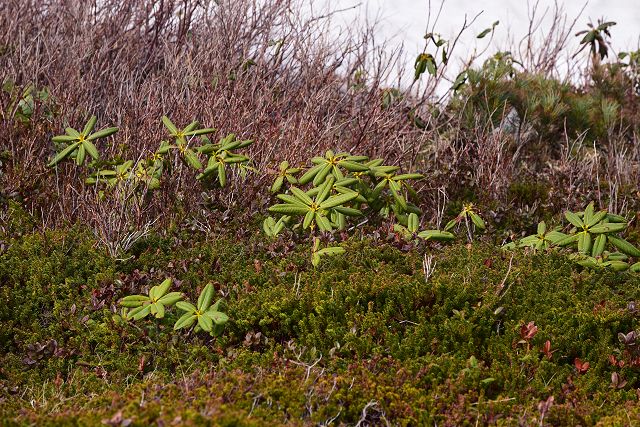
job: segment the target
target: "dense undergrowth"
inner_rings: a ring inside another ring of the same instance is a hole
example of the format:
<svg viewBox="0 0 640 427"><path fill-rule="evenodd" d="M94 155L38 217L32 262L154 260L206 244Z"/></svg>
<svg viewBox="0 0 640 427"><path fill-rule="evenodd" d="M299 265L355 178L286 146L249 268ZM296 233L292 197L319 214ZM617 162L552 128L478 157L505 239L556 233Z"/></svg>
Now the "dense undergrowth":
<svg viewBox="0 0 640 427"><path fill-rule="evenodd" d="M552 30L540 39L535 33L512 52L498 52L453 74L446 58L454 56L455 42L428 33L425 50L417 55L413 85L394 85L393 70L402 53L387 53L374 42L373 28L327 38L330 16L295 17L297 1L101 1L87 7L79 1L8 0L0 5L0 144L0 425L487 425L632 425L640 422L640 275L638 227L640 168L640 52L614 52L615 26L603 21L580 33L579 52L569 52L574 30L556 13ZM121 304L124 298L148 302L156 297L135 297L168 280L185 304L163 306L161 316L132 320ZM217 313L227 313L228 322L209 335L192 324L175 329L184 311L200 316L201 296L214 289ZM571 64L562 64L560 58L571 53ZM482 37L500 29L495 22Z"/></svg>
<svg viewBox="0 0 640 427"><path fill-rule="evenodd" d="M546 215L582 206L590 199L614 212L638 208L635 193L639 177L638 124L639 53L613 51L616 26L597 31L579 47L593 47L573 53L570 41L578 28L561 25L562 13L556 13L553 29L541 39L537 33L509 52L497 52L485 61L468 59L469 66L457 80L455 66L440 59L456 56L455 43L432 34L424 51L438 60L409 87L394 84L394 65L404 60L400 54L381 53L370 28L331 39L328 18L293 18L290 12L299 8L294 0L259 2L137 2L107 1L85 8L81 2L41 4L40 0L2 2L0 21L7 30L0 35L0 69L3 79L0 95L0 167L2 216L6 218L6 201L14 201L27 208L38 225L45 228L78 221L88 224L106 244L123 236L131 226L139 229L192 221L203 228L214 227L229 210L252 217L270 202L267 191L283 159L296 168L329 149L377 158L429 177L418 184L419 206L428 217L437 217L443 204L474 200L491 210L499 230L516 231ZM96 144L102 158L93 167L112 168L132 160L134 169L153 154L167 133L159 118L166 114L178 125L195 120L216 130L210 137L215 141L231 133L256 142L246 152L256 171L246 179L232 181L224 194L193 182L199 171L176 162L172 172L176 179L161 179L161 188L142 205L133 207L98 199L91 185L79 192L77 183L88 178L92 171L61 163L53 176L45 165L62 149L49 141L66 127L78 127L95 114L101 126L117 126L120 133ZM523 225L502 222L505 214L522 219ZM69 60L70 52L78 52L82 59ZM414 71L401 69L399 74L412 76ZM435 95L449 88L441 100ZM569 65L560 59L571 55Z"/></svg>
<svg viewBox="0 0 640 427"><path fill-rule="evenodd" d="M437 270L426 281L418 251L403 252L390 243L351 238L341 244L348 248L346 256L310 269L304 246L277 256L263 238L249 237L239 246L236 239L222 238L211 241L182 241L179 235L169 237L151 236L136 245L129 260L116 262L95 248L85 229L77 228L20 237L0 256L3 304L0 309L1 380L0 411L5 424L120 424L126 419L137 425L199 424L212 418L221 425L311 425L333 420L338 424L384 424L384 419L398 425L457 425L478 423L532 424L543 421L552 425L617 425L640 421L637 401L640 375L635 347L620 342L618 333L627 334L637 326L640 277L632 274L582 269L561 254L533 255L519 252L512 255L487 245L456 245L436 254ZM223 336L214 339L198 333L170 332L178 314L170 312L160 321L126 322L118 316L117 300L131 292L143 290L167 276L174 278L178 290L195 297L206 283L213 283L231 317ZM611 386L613 373L618 374L620 387Z"/></svg>

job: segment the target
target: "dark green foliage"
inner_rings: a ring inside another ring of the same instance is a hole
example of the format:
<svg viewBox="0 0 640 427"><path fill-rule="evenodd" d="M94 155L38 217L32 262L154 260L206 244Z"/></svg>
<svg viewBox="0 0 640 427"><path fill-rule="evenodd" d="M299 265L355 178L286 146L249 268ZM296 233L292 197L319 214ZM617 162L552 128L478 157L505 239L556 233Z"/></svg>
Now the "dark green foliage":
<svg viewBox="0 0 640 427"><path fill-rule="evenodd" d="M547 203L550 188L544 182L520 181L515 181L510 184L507 195L510 201L512 201L517 204L527 205L531 205L535 203Z"/></svg>
<svg viewBox="0 0 640 427"><path fill-rule="evenodd" d="M640 425L639 249L636 222L639 51L610 55L608 21L578 34L586 55L566 64L584 79L557 80L559 52L548 48L535 55L535 39L528 38L524 65L508 52L498 52L479 68L464 69L451 83L447 63L455 45L430 32L412 71L414 82L410 90L379 86L395 55L380 63L375 43L346 38L339 45L306 40L325 24L293 23L289 2L273 2L267 14L250 0L230 9L205 2L187 13L181 2L170 2L160 19L135 1L117 9L119 25L112 25L113 15L92 7L79 15L46 2L11 2L0 10L0 19L21 30L6 32L0 46L4 74L0 102L6 124L0 146L0 425L569 425ZM97 118L44 144L64 126L90 116L93 109L106 122L122 127L118 137L93 143L116 132L117 127L92 133ZM626 207L625 219L587 207L583 213L568 211L564 228L554 216L596 197L603 206ZM430 218L448 230L467 233L468 245L455 244L437 253L454 234L425 229ZM181 129L165 116L162 121L171 138L161 143L159 115L168 111ZM435 102L433 89L452 83L450 94ZM188 121L195 112L219 131ZM64 56L75 51L85 52L81 66ZM80 166L89 158L88 170L61 163L71 157ZM509 253L495 247L507 241L517 242ZM272 28L281 28L287 38L272 40ZM94 49L106 40L119 41L111 49ZM330 146L343 147L362 155L332 152ZM91 28L80 37L66 34L76 28ZM228 31L251 22L254 31ZM498 22L476 36L489 37ZM242 183L249 170L261 176ZM275 158L282 160L277 171L270 170ZM56 168L45 173L45 158ZM145 235L154 225L162 234ZM335 69L335 56L347 61Z"/></svg>
<svg viewBox="0 0 640 427"><path fill-rule="evenodd" d="M356 424L367 404L370 423L384 419L403 425L493 423L499 419L514 424L522 413L530 423L539 423L539 403L555 396L544 420L555 425L593 424L600 418L614 425L628 416L637 421L637 397L632 390L640 385L640 373L632 362L633 353L617 337L635 329L637 313L628 304L640 300L640 280L636 274L584 270L561 254L536 255L506 254L492 247L455 245L438 255L435 273L425 282L421 255L363 241L348 240L340 244L347 253L313 269L308 264L309 247L296 247L285 255L269 254L260 237L240 242L233 240L183 243L153 236L131 249L136 258L117 264L101 253L77 229L43 235L29 235L13 241L0 258L0 297L7 303L0 306L0 418L12 417L19 424L88 424L131 419L136 426L176 420L197 425L212 417L218 425L319 424L337 415L336 423ZM165 277L175 277L174 288L194 302L209 281L216 294L224 295L230 319L223 335L216 338L183 330L171 331L181 312L169 309L163 318L126 322L117 313L116 302L125 295L146 292ZM613 372L628 382L619 391L610 387ZM575 370L575 359L590 363L584 374ZM624 367L612 366L610 357L628 361ZM531 334L523 336L523 327L532 322Z"/></svg>
<svg viewBox="0 0 640 427"><path fill-rule="evenodd" d="M53 105L48 87L37 88L34 84L28 84L24 87L19 87L14 81L5 78L2 83L2 92L9 96L10 102L4 113L7 116L12 116L16 122L24 125L28 125L36 108L41 108L44 114L43 115L49 119L53 117Z"/></svg>
<svg viewBox="0 0 640 427"><path fill-rule="evenodd" d="M509 52L498 52L478 69L470 69L466 71L467 83L461 91L458 103L455 99L449 106L454 110L463 109L470 130L477 125L479 116L482 123L489 123L515 135L517 139L530 138L533 129L536 141L544 141L552 151L557 149L563 134L572 139L584 134L587 143L596 142L600 144L610 136L612 131L637 126L632 112L626 109L629 99L629 80L623 73L621 64L605 65L595 64L591 72L595 81L587 88L579 88L544 75L523 71Z"/></svg>

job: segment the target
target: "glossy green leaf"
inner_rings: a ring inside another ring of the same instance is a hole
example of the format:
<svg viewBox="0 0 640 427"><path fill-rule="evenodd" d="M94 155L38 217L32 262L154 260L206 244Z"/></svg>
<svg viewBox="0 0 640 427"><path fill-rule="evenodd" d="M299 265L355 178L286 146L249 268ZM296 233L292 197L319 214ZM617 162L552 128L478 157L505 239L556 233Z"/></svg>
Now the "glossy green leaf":
<svg viewBox="0 0 640 427"><path fill-rule="evenodd" d="M546 224L544 221L540 221L542 222L538 223L537 230L537 234L540 235L544 235L546 232Z"/></svg>
<svg viewBox="0 0 640 427"><path fill-rule="evenodd" d="M205 286L200 295L198 299L197 305L197 309L201 312L203 312L207 310L211 304L213 297L215 293L215 289L211 283L210 283Z"/></svg>
<svg viewBox="0 0 640 427"><path fill-rule="evenodd" d="M209 176L217 172L220 165L216 164L212 167L208 167L201 173L196 176L196 179L200 180Z"/></svg>
<svg viewBox="0 0 640 427"><path fill-rule="evenodd" d="M614 223L626 223L627 221L625 217L619 215L608 213L607 212L606 218L609 222Z"/></svg>
<svg viewBox="0 0 640 427"><path fill-rule="evenodd" d="M194 313L198 310L197 309L194 305L186 301L179 301L176 303L176 307L181 310L185 311L189 313Z"/></svg>
<svg viewBox="0 0 640 427"><path fill-rule="evenodd" d="M97 120L97 118L95 115L90 118L83 129L82 134L85 136L89 135L93 129Z"/></svg>
<svg viewBox="0 0 640 427"><path fill-rule="evenodd" d="M290 189L294 196L300 200L305 204L310 206L313 202L313 200L305 192L296 187L292 186Z"/></svg>
<svg viewBox="0 0 640 427"><path fill-rule="evenodd" d="M99 159L99 154L97 149L92 142L88 140L84 140L83 142L82 140L82 145L88 154L94 159Z"/></svg>
<svg viewBox="0 0 640 427"><path fill-rule="evenodd" d="M227 323L229 319L229 318L226 314L219 311L211 310L210 310L203 314L205 315L211 319L216 325L223 325Z"/></svg>
<svg viewBox="0 0 640 427"><path fill-rule="evenodd" d="M607 239L606 235L602 234L600 234L594 239L593 246L591 251L591 255L596 258L600 256L601 256L604 251L607 240Z"/></svg>
<svg viewBox="0 0 640 427"><path fill-rule="evenodd" d="M185 133L184 131L183 135L188 136L194 136L203 135L215 132L216 130L212 128L202 128L204 129L192 130L186 130L185 128Z"/></svg>
<svg viewBox="0 0 640 427"><path fill-rule="evenodd" d="M133 310L130 314L131 314L133 319L135 320L139 320L145 317L150 314L151 310L151 305L146 305ZM136 311L135 314L132 313Z"/></svg>
<svg viewBox="0 0 640 427"><path fill-rule="evenodd" d="M424 175L417 173L408 173L404 174L396 175L393 179L396 181L406 180L413 179L419 179L424 178Z"/></svg>
<svg viewBox="0 0 640 427"><path fill-rule="evenodd" d="M567 235L564 233L558 232L560 231L553 230L553 231L548 232L546 237L551 243L556 244L563 239L567 238Z"/></svg>
<svg viewBox="0 0 640 427"><path fill-rule="evenodd" d="M157 288L156 298L158 298L166 294L172 283L172 279L171 278L167 278L162 282L161 283Z"/></svg>
<svg viewBox="0 0 640 427"><path fill-rule="evenodd" d="M345 249L341 247L328 247L322 249L317 252L320 255L337 255L345 253Z"/></svg>
<svg viewBox="0 0 640 427"><path fill-rule="evenodd" d="M362 215L362 213L359 209L350 208L342 206L337 206L333 208L335 211L347 216L358 216Z"/></svg>
<svg viewBox="0 0 640 427"><path fill-rule="evenodd" d="M389 187L391 191L392 195L396 201L401 207L405 211L407 207L407 203L403 196L402 196L396 188L395 182L394 181L390 181L389 183Z"/></svg>
<svg viewBox="0 0 640 427"><path fill-rule="evenodd" d="M189 312L187 313L186 313L177 320L174 326L174 330L178 330L182 328L187 328L191 327L195 323L197 319L196 315Z"/></svg>
<svg viewBox="0 0 640 427"><path fill-rule="evenodd" d="M640 250L630 243L624 239L613 236L608 236L608 240L622 252L630 256L636 257L640 257Z"/></svg>
<svg viewBox="0 0 640 427"><path fill-rule="evenodd" d="M199 315L197 321L198 319L198 324L204 331L211 332L211 331L213 327L213 321L209 316L203 315Z"/></svg>
<svg viewBox="0 0 640 427"><path fill-rule="evenodd" d="M369 170L370 169L366 166L361 164L353 161L343 160L339 162L339 165L345 169L351 172L364 172Z"/></svg>
<svg viewBox="0 0 640 427"><path fill-rule="evenodd" d="M584 241L583 252L587 254L591 252L593 239L592 238L591 234L587 233L584 233Z"/></svg>
<svg viewBox="0 0 640 427"><path fill-rule="evenodd" d="M165 309L164 305L160 302L155 302L157 303L152 304L152 311L156 318L163 318L165 314Z"/></svg>
<svg viewBox="0 0 640 427"><path fill-rule="evenodd" d="M329 195L334 184L335 180L333 176L329 176L319 188L318 193L315 199L315 200L317 204L321 204Z"/></svg>
<svg viewBox="0 0 640 427"><path fill-rule="evenodd" d="M289 204L295 205L303 208L307 209L310 207L298 198L295 197L291 195L285 194L278 194L277 197L281 200Z"/></svg>
<svg viewBox="0 0 640 427"><path fill-rule="evenodd" d="M607 259L610 260L627 260L628 258L629 257L625 254L620 252L613 252L615 253L610 253L607 255Z"/></svg>
<svg viewBox="0 0 640 427"><path fill-rule="evenodd" d="M582 219L584 224L588 224L592 221L594 213L594 202L590 202L584 210Z"/></svg>
<svg viewBox="0 0 640 427"><path fill-rule="evenodd" d="M590 228L589 227L589 232L595 234L615 232L623 231L627 227L627 223L606 223L604 224L596 225Z"/></svg>
<svg viewBox="0 0 640 427"><path fill-rule="evenodd" d="M591 268L596 268L600 267L596 259L592 258L593 257L590 257L577 261L578 264L584 267Z"/></svg>
<svg viewBox="0 0 640 427"><path fill-rule="evenodd" d="M182 130L182 134L184 135L188 132L190 132L197 128L199 126L199 122L195 120L190 123L183 129Z"/></svg>
<svg viewBox="0 0 640 427"><path fill-rule="evenodd" d="M120 303L121 307L122 306L131 308L143 306L143 303L150 301L148 296L140 295L131 295L123 298Z"/></svg>
<svg viewBox="0 0 640 427"><path fill-rule="evenodd" d="M455 239L455 236L451 233L446 231L434 230L425 230L418 233L418 237L426 240L447 241L451 241Z"/></svg>
<svg viewBox="0 0 640 427"><path fill-rule="evenodd" d="M273 230L276 224L276 222L274 218L270 216L263 221L263 230L267 235L272 236L273 236L274 230Z"/></svg>
<svg viewBox="0 0 640 427"><path fill-rule="evenodd" d="M474 223L477 228L484 230L485 228L485 223L483 219L477 214L471 211L469 214L473 223Z"/></svg>
<svg viewBox="0 0 640 427"><path fill-rule="evenodd" d="M452 219L445 225L444 230L444 231L448 231L454 228L457 223L457 219Z"/></svg>
<svg viewBox="0 0 640 427"><path fill-rule="evenodd" d="M565 213L565 218L573 225L578 228L582 228L584 224L583 223L582 219L576 214L572 212L568 211L566 212Z"/></svg>
<svg viewBox="0 0 640 427"><path fill-rule="evenodd" d="M523 247L533 246L534 245L541 241L540 237L537 235L532 235L523 238L519 240L518 245L518 246Z"/></svg>
<svg viewBox="0 0 640 427"><path fill-rule="evenodd" d="M320 204L320 208L324 209L328 209L337 206L341 205L358 197L358 193L346 193L348 194L343 194L332 196L327 199Z"/></svg>
<svg viewBox="0 0 640 427"><path fill-rule="evenodd" d="M319 213L316 213L315 220L318 225L319 229L324 232L329 232L333 230L333 228L329 220L323 215Z"/></svg>
<svg viewBox="0 0 640 427"><path fill-rule="evenodd" d="M202 165L195 152L188 148L184 150L184 157L186 162L193 168L197 170L202 168Z"/></svg>
<svg viewBox="0 0 640 427"><path fill-rule="evenodd" d="M117 132L118 132L119 128L115 127L109 127L111 128L106 128L96 132L92 134L86 138L87 140L92 141L101 138L107 137Z"/></svg>
<svg viewBox="0 0 640 427"><path fill-rule="evenodd" d="M278 176L275 180L270 189L271 193L277 193L282 187L284 183L284 179L286 179L282 176Z"/></svg>
<svg viewBox="0 0 640 427"><path fill-rule="evenodd" d="M563 247L575 243L578 239L579 235L577 234L571 234L573 235L568 235L564 238L556 242L556 245Z"/></svg>
<svg viewBox="0 0 640 427"><path fill-rule="evenodd" d="M624 271L628 269L629 268L629 264L623 261L612 260L604 263L602 264L605 266L611 268L616 271Z"/></svg>
<svg viewBox="0 0 640 427"><path fill-rule="evenodd" d="M318 186L323 183L332 170L332 165L330 164L325 164L319 171L316 175L313 180L313 185Z"/></svg>
<svg viewBox="0 0 640 427"><path fill-rule="evenodd" d="M61 161L67 157L76 149L77 149L81 142L77 142L68 146L57 154L51 161L48 165L50 167L54 166Z"/></svg>
<svg viewBox="0 0 640 427"><path fill-rule="evenodd" d="M417 215L413 213L409 214L407 219L408 223L407 227L410 232L414 233L417 231L419 224L419 220Z"/></svg>
<svg viewBox="0 0 640 427"><path fill-rule="evenodd" d="M577 248L580 253L585 253L585 236L589 235L588 234L583 232L581 232L578 234L577 241Z"/></svg>
<svg viewBox="0 0 640 427"><path fill-rule="evenodd" d="M299 178L298 181L303 185L308 183L312 181L321 169L322 169L327 165L323 164L320 164L315 166L310 169Z"/></svg>
<svg viewBox="0 0 640 427"><path fill-rule="evenodd" d="M319 265L320 259L320 255L316 254L318 253L313 253L312 256L312 264L315 268L316 267Z"/></svg>
<svg viewBox="0 0 640 427"><path fill-rule="evenodd" d="M68 128L65 128L65 132L70 136L71 136L75 139L79 139L80 137L80 133L75 129L70 127L66 127Z"/></svg>
<svg viewBox="0 0 640 427"><path fill-rule="evenodd" d="M224 187L226 184L226 169L223 164L220 164L219 168L218 169L218 180L221 187Z"/></svg>
<svg viewBox="0 0 640 427"><path fill-rule="evenodd" d="M52 141L55 142L66 142L77 141L78 138L68 135L60 135L52 137Z"/></svg>
<svg viewBox="0 0 640 427"><path fill-rule="evenodd" d="M269 212L280 213L290 215L305 215L309 211L309 207L302 207L298 205L290 204L277 204L268 208Z"/></svg>
<svg viewBox="0 0 640 427"><path fill-rule="evenodd" d="M78 149L78 150L76 154L76 164L79 166L83 164L86 156L86 150L84 146L79 144Z"/></svg>
<svg viewBox="0 0 640 427"><path fill-rule="evenodd" d="M177 128L166 115L164 116L162 116L162 121L172 135L176 135L178 133L178 129Z"/></svg>
<svg viewBox="0 0 640 427"><path fill-rule="evenodd" d="M584 223L589 227L593 227L594 226L603 220L607 217L607 212L606 210L602 210L594 214L592 214L590 220L588 221L585 219Z"/></svg>
<svg viewBox="0 0 640 427"><path fill-rule="evenodd" d="M315 217L315 211L309 210L305 215L303 223L303 229L305 229L309 228Z"/></svg>

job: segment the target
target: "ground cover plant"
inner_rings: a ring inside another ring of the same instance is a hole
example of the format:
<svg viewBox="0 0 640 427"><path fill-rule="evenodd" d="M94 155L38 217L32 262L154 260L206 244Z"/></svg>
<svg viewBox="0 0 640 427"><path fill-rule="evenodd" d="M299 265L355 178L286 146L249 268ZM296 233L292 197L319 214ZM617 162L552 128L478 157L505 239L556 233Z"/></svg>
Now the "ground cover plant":
<svg viewBox="0 0 640 427"><path fill-rule="evenodd" d="M452 66L457 40L429 32L422 52L409 52L408 85L392 83L402 52L382 53L371 28L327 38L330 16L295 15L297 1L155 1L51 2L9 0L0 6L0 77L0 414L0 425L360 425L632 425L640 423L640 256L637 219L640 154L638 51L615 52L615 22L564 24L558 10L543 41L533 34L518 48L493 53L484 61L469 59L461 71ZM559 70L567 52L580 78L565 78ZM492 22L476 38L490 43L500 24Z"/></svg>
<svg viewBox="0 0 640 427"><path fill-rule="evenodd" d="M22 423L119 423L128 419L135 425L154 423L198 423L211 417L218 423L307 425L325 422L338 415L342 423L354 424L363 418L367 423L442 424L517 422L519 418L556 425L594 424L607 418L612 426L637 417L638 356L634 345L640 275L609 270L580 269L563 254L508 254L489 245L455 245L437 255L438 268L426 282L419 252L404 252L392 244L350 238L341 244L347 249L340 258L324 259L313 269L302 246L284 256L269 256L261 239L250 239L247 245L237 246L235 238L182 243L176 238L151 237L135 246L136 258L121 264L102 256L82 229L24 237L3 255L3 325L3 415ZM165 273L175 277L173 288L194 299L208 288L225 297L230 320L217 338L183 329L174 330L185 316L170 309L161 317L128 321L119 315L118 302L136 290L152 288Z"/></svg>

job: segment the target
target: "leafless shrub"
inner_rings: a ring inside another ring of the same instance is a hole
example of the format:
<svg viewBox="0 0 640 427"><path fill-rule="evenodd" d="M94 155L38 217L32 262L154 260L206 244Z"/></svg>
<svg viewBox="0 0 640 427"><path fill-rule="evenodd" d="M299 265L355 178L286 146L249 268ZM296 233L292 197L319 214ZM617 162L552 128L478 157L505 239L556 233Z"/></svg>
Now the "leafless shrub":
<svg viewBox="0 0 640 427"><path fill-rule="evenodd" d="M93 231L97 241L104 247L114 259L122 256L133 247L136 242L150 233L159 218L149 219L149 213L144 199L148 196L148 188L140 189L138 185L131 180L127 180L107 193L98 190L90 191L92 200L85 201L84 205L89 212L88 224Z"/></svg>
<svg viewBox="0 0 640 427"><path fill-rule="evenodd" d="M44 167L53 152L50 137L96 113L101 124L119 126L119 134L98 146L104 158L146 158L167 135L159 119L165 113L179 126L195 120L219 130L215 138L231 132L256 141L249 153L258 172L248 182L234 181L222 195L202 191L191 170L176 165L170 177L163 178L161 189L145 201L144 221L118 212L108 223L131 220L130 227L152 222L184 221L184 215L201 215L195 220L202 229L210 229L205 212L216 205L222 213L240 207L251 214L264 205L269 176L264 173L284 159L297 166L328 147L378 157L430 175L421 185L423 212L440 220L442 210L433 194L441 187L453 199L470 186L482 197L501 200L511 179L525 172L546 178L557 190L591 192L598 186L590 174L597 171L602 179L610 176L611 193L618 195L623 187L638 182L638 151L630 146L626 132L609 136L622 142L585 163L586 149L567 149L561 157L540 159L522 152L523 138L479 121L472 130L460 111L450 108L451 93L438 97L436 87L450 84L452 69L440 68L436 76L422 79L410 87L399 87L406 59L402 50L390 50L375 39L375 23L336 34L328 29L335 10L306 15L298 13L303 0L236 1L174 0L108 0L89 2L77 0L6 0L0 6L0 74L21 89L30 84L50 90L50 100L36 103L30 123L22 124L15 121L15 94L0 91L0 151L9 152L1 179L4 194L18 194L22 204L46 227L96 219L108 205L97 206L82 185L87 171L70 164L60 164L54 172ZM567 19L558 6L551 11L552 30L541 32L538 3L532 6L530 31L514 51L524 71L559 78L561 69L570 69L589 61L561 63L576 21ZM392 105L383 105L383 90L398 87L403 94ZM431 17L427 30L436 31L437 13ZM409 117L419 117L425 123L417 127ZM460 33L451 40L449 55L459 39ZM121 239L101 233L106 242ZM462 63L470 66L475 55ZM457 99L463 107L467 99ZM621 206L623 200L609 202ZM465 31L473 17L460 30Z"/></svg>
<svg viewBox="0 0 640 427"><path fill-rule="evenodd" d="M50 137L67 125L82 122L89 114L97 114L100 122L116 125L121 129L112 142L98 147L106 157L141 157L153 152L165 134L158 117L167 113L178 124L194 120L219 129L221 135L232 132L257 140L251 153L260 172L284 159L298 164L310 154L332 147L387 157L395 162L425 137L409 123L402 106L381 109L380 88L392 72L397 53L388 54L374 43L370 27L358 33L339 34L340 43L334 43L327 28L327 16L303 18L291 12L298 6L294 0L221 2L181 1L103 1L84 8L81 1L48 2L11 0L3 4L0 19L8 30L0 36L0 44L11 52L0 57L0 71L20 87L31 83L49 89L57 116L51 121L36 113L32 121L40 125L27 129L3 123L6 137L1 144L12 152L8 185L35 196L27 204L34 211L38 205L50 206L48 216L73 221L83 216L77 189L84 173L71 165L61 165L57 180L50 180L43 165L51 152ZM154 199L154 209L161 212L175 194L185 194L187 204L195 205L198 193L189 172L183 172L176 179L163 181L162 195Z"/></svg>

